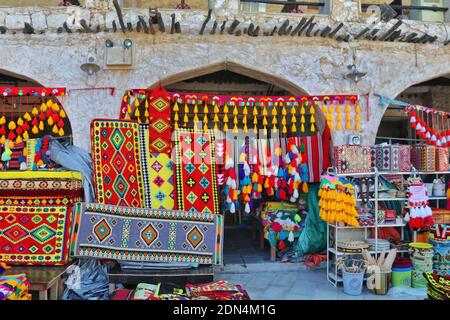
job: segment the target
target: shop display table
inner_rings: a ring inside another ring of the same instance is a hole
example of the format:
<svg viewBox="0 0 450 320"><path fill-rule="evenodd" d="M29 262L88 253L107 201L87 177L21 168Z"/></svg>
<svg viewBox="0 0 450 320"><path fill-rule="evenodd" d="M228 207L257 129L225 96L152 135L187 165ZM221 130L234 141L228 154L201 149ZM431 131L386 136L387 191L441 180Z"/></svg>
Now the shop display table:
<svg viewBox="0 0 450 320"><path fill-rule="evenodd" d="M188 283L197 284L211 282L214 280L214 271L213 266L199 266L198 268L173 270L155 269L121 269L120 265L118 265L109 272L109 280L111 284L118 283L135 286L140 283L148 283L152 284L159 283L168 283L168 282L183 286Z"/></svg>
<svg viewBox="0 0 450 320"><path fill-rule="evenodd" d="M11 268L5 270L4 275L11 275L25 273L30 283L29 292L37 291L38 293L39 300L59 300L62 298L64 287L64 275L70 265L64 266L11 266Z"/></svg>

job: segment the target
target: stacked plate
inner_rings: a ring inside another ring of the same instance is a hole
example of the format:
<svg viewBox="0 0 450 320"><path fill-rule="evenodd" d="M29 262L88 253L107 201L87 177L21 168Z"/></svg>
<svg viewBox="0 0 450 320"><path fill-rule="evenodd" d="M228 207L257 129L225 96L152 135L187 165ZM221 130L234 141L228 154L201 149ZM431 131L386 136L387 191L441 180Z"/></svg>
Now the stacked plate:
<svg viewBox="0 0 450 320"><path fill-rule="evenodd" d="M378 251L386 251L390 250L390 243L388 240L382 239L378 239L377 247ZM374 239L366 239L366 242L370 245L369 247L369 251L375 251L376 240Z"/></svg>
<svg viewBox="0 0 450 320"><path fill-rule="evenodd" d="M337 244L338 249L340 252L357 253L361 252L362 249L367 249L370 245L363 241L353 240L339 240Z"/></svg>

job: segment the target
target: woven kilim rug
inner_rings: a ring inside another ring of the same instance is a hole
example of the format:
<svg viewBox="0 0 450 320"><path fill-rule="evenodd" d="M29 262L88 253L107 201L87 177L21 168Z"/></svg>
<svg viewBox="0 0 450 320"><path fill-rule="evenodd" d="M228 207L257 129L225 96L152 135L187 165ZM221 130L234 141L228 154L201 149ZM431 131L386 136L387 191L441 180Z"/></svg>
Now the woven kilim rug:
<svg viewBox="0 0 450 320"><path fill-rule="evenodd" d="M150 125L149 127L151 140L149 145L151 153L170 153L171 145L171 137L172 133L171 122L171 105L169 95L162 87L159 87L153 91L151 96L149 105Z"/></svg>
<svg viewBox="0 0 450 320"><path fill-rule="evenodd" d="M218 204L218 198L216 178L216 167L214 151L214 136L212 131L195 133L185 129L175 130L175 155L177 196L178 202L178 209L191 212L214 213L219 213Z"/></svg>
<svg viewBox="0 0 450 320"><path fill-rule="evenodd" d="M69 230L71 223L72 204L82 201L83 192L81 174L70 172L58 172L24 171L16 173L15 179L5 173L0 173L0 261L7 264L30 265L62 265L68 263L69 241Z"/></svg>
<svg viewBox="0 0 450 320"><path fill-rule="evenodd" d="M195 262L201 264L220 264L222 260L223 230L223 217L218 215L165 210L145 209L86 203L78 203L74 208L74 222L72 227L71 248L72 254L77 257L89 257L133 261L171 262Z"/></svg>
<svg viewBox="0 0 450 320"><path fill-rule="evenodd" d="M133 207L145 207L144 194L144 188L142 164L140 148L139 124L136 122L117 120L93 120L91 127L92 153L95 176L95 188L97 201L101 203Z"/></svg>

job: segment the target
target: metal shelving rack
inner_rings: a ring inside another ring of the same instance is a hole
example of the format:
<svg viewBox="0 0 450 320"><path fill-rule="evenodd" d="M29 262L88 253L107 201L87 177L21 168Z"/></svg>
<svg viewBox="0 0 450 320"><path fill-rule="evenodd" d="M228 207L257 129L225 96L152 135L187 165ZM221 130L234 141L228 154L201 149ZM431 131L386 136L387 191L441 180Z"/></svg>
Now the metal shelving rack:
<svg viewBox="0 0 450 320"><path fill-rule="evenodd" d="M375 250L369 252L373 254L377 254L383 252L378 250L378 228L385 227L401 227L401 238L404 239L404 228L407 224L405 222L392 224L378 224L378 201L399 201L406 202L409 198L379 198L379 193L378 186L379 176L396 175L436 175L436 179L441 175L450 174L450 171L419 172L414 170L410 172L381 172L375 169L373 172L361 173L355 173L341 174L335 173L335 176L340 177L365 177L374 176L375 197L368 200L374 202L375 220L375 224L371 226L360 226L356 227L348 226L340 226L336 224L327 223L327 278L334 286L343 281L342 277L338 275L338 271L336 265L332 267L330 265L339 255L361 255L361 253L355 253L339 252L337 246L339 234L339 230L346 229L364 229L364 239L367 239L368 228L375 228ZM431 196L428 200L436 200L439 208L439 200L446 200L446 196ZM330 230L333 229L334 235L334 246L330 248ZM409 250L400 250L399 253L405 253ZM414 242L416 239L416 234L414 234ZM334 255L334 260L330 258Z"/></svg>

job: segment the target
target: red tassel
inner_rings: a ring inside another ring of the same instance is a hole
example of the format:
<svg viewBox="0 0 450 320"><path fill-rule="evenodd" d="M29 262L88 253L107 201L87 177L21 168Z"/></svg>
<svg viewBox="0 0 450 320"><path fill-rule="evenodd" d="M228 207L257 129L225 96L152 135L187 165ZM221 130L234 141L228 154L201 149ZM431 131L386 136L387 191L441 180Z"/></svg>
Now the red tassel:
<svg viewBox="0 0 450 320"><path fill-rule="evenodd" d="M284 241L280 241L278 245L278 249L280 250L284 250L286 247Z"/></svg>

